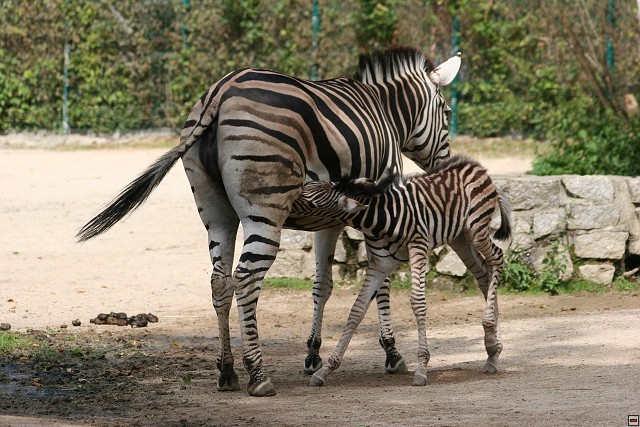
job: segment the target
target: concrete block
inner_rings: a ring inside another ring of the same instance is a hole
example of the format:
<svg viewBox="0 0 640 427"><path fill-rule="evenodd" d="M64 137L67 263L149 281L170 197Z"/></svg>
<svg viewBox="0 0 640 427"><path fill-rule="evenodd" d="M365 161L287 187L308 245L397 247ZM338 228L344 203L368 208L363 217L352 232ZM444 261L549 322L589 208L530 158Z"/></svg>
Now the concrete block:
<svg viewBox="0 0 640 427"><path fill-rule="evenodd" d="M606 259L621 259L624 255L626 247L626 242L629 236L629 232L619 231L596 231L575 235L574 239L575 255L579 258Z"/></svg>
<svg viewBox="0 0 640 427"><path fill-rule="evenodd" d="M615 272L615 267L610 264L586 264L588 265L583 265L578 268L581 277L585 279L596 283L605 285L609 287L612 283Z"/></svg>
<svg viewBox="0 0 640 427"><path fill-rule="evenodd" d="M615 192L613 183L607 176L572 176L562 176L562 182L569 196L574 198L587 199L603 203L607 203L613 201Z"/></svg>
<svg viewBox="0 0 640 427"><path fill-rule="evenodd" d="M620 209L616 204L596 205L588 205L571 203L569 217L567 223L567 228L571 230L581 229L586 230L602 228L619 225L620 217Z"/></svg>

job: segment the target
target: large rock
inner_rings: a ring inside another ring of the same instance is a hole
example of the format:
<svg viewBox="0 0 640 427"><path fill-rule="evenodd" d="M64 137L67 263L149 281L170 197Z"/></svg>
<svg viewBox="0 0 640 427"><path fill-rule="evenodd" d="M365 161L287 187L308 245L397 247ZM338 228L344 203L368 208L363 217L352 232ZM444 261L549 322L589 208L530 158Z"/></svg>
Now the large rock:
<svg viewBox="0 0 640 427"><path fill-rule="evenodd" d="M292 230L286 229L282 231L281 238L281 248L285 250L298 250L311 251L313 247L313 239L314 233L306 231Z"/></svg>
<svg viewBox="0 0 640 427"><path fill-rule="evenodd" d="M527 210L537 208L556 208L563 204L563 197L564 193L558 177L517 177L506 180L497 180L499 186L503 191L507 197L513 210Z"/></svg>
<svg viewBox="0 0 640 427"><path fill-rule="evenodd" d="M279 252L274 263L267 273L267 277L294 277L304 279L313 279L315 276L315 258L314 253L302 250L283 250Z"/></svg>
<svg viewBox="0 0 640 427"><path fill-rule="evenodd" d="M606 259L621 259L624 255L626 247L626 242L629 236L629 232L617 231L596 231L575 235L574 240L575 255L579 258Z"/></svg>
<svg viewBox="0 0 640 427"><path fill-rule="evenodd" d="M586 230L602 228L619 225L620 217L620 209L616 204L596 205L589 205L570 203L570 214L567 223L567 228L571 230L579 229Z"/></svg>
<svg viewBox="0 0 640 427"><path fill-rule="evenodd" d="M636 177L634 178L628 178L627 181L628 186L631 197L631 201L636 204L640 204L640 177Z"/></svg>
<svg viewBox="0 0 640 427"><path fill-rule="evenodd" d="M582 199L587 199L604 203L611 202L614 198L614 187L612 182L607 176L566 176L562 178L562 183L566 189L569 196Z"/></svg>
<svg viewBox="0 0 640 427"><path fill-rule="evenodd" d="M610 264L586 264L588 265L583 265L578 268L581 277L585 279L596 283L601 284L608 286L612 284L613 279L615 272L615 267Z"/></svg>
<svg viewBox="0 0 640 427"><path fill-rule="evenodd" d="M555 233L561 232L565 226L565 213L564 209L551 209L553 210L548 210L537 212L533 214L533 238L536 239Z"/></svg>
<svg viewBox="0 0 640 427"><path fill-rule="evenodd" d="M565 236L561 241L555 243L551 242L544 242L534 247L530 252L530 257L532 266L535 272L538 273L542 272L545 268L549 268L549 265L545 263L545 258L549 255L557 258L557 262L564 267L561 279L564 281L568 281L573 275L574 267L569 253L567 249L568 244ZM555 254L550 253L552 250L557 252Z"/></svg>
<svg viewBox="0 0 640 427"><path fill-rule="evenodd" d="M435 268L438 273L444 274L457 277L463 277L466 272L466 267L455 252L448 248L448 250L442 253L445 255L441 255L440 260L436 264Z"/></svg>

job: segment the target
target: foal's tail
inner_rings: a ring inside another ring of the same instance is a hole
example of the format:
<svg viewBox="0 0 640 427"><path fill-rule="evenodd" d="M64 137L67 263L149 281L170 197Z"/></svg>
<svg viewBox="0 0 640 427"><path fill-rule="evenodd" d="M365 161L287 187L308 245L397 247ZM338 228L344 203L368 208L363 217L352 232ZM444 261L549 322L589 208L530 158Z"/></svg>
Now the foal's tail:
<svg viewBox="0 0 640 427"><path fill-rule="evenodd" d="M500 227L495 231L494 238L500 241L505 241L511 238L511 234L512 234L510 218L511 210L509 203L505 195L501 190L497 189L498 197L498 203L500 211L501 218L501 222Z"/></svg>
<svg viewBox="0 0 640 427"><path fill-rule="evenodd" d="M142 204L160 183L175 164L191 147L198 139L206 129L217 126L218 102L213 99L217 93L216 89L218 85L214 85L195 104L188 118L182 131L180 144L170 150L160 157L124 189L98 214L81 228L76 235L79 242L84 242L105 232Z"/></svg>

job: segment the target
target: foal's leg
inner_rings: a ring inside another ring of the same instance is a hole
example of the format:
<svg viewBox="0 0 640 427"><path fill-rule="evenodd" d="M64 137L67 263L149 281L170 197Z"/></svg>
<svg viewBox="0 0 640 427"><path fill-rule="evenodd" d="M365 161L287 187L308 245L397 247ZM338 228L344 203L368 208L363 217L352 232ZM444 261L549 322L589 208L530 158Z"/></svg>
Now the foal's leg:
<svg viewBox="0 0 640 427"><path fill-rule="evenodd" d="M328 375L339 367L351 339L357 327L361 322L375 294L379 289L384 280L397 265L397 261L390 259L385 259L380 263L370 261L364 284L358 296L351 309L347 323L340 340L333 352L327 361L327 364L313 374L310 380L310 385L320 386L324 384Z"/></svg>
<svg viewBox="0 0 640 427"><path fill-rule="evenodd" d="M313 320L311 332L307 342L308 353L305 359L303 370L307 374L311 375L322 367L322 360L319 354L321 343L321 334L322 322L325 305L331 295L333 287L332 274L332 268L333 258L337 241L344 227L342 226L319 231L315 233L315 238L314 245L316 260L316 275L313 288L313 295L314 307Z"/></svg>
<svg viewBox="0 0 640 427"><path fill-rule="evenodd" d="M376 298L380 328L380 335L379 342L386 354L385 367L386 372L393 374L407 372L407 367L402 355L397 350L395 346L395 340L391 326L390 307L390 287L391 283L389 278L387 277L376 294Z"/></svg>
<svg viewBox="0 0 640 427"><path fill-rule="evenodd" d="M427 367L430 357L427 345L426 328L426 314L427 306L425 292L425 277L428 266L428 247L421 245L417 246L409 245L409 254L411 262L411 292L410 299L413 312L416 318L418 333L418 363L413 380L413 385L420 386L426 385L427 381Z"/></svg>
<svg viewBox="0 0 640 427"><path fill-rule="evenodd" d="M485 333L484 340L488 358L483 370L486 373L493 374L497 372L497 365L499 356L503 348L500 332L497 293L498 284L502 273L503 265L503 251L491 241L487 228L482 231L477 233L473 240L473 245L484 257L486 268L490 275L489 282L485 296L486 304L482 322Z"/></svg>
<svg viewBox="0 0 640 427"><path fill-rule="evenodd" d="M307 341L308 354L305 359L303 370L306 374L312 374L322 367L322 360L319 354L321 343L321 332L324 309L333 289L332 272L333 257L337 241L344 226L333 228L316 232L314 244L316 259L316 276L313 289L314 310L312 328L311 333ZM380 328L380 337L379 342L386 354L385 369L388 373L401 373L407 371L406 363L395 347L395 340L391 326L389 297L390 289L390 280L387 278L376 294L376 298Z"/></svg>

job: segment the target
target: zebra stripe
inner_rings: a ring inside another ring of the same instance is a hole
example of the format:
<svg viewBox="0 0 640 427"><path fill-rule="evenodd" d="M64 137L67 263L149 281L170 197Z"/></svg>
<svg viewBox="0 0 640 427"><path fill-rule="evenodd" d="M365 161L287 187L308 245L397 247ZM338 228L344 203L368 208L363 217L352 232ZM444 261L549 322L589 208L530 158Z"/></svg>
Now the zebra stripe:
<svg viewBox="0 0 640 427"><path fill-rule="evenodd" d="M499 354L503 348L499 331L497 299L497 287L503 265L502 250L491 241L489 226L493 214L498 208L502 222L494 237L504 241L511 236L510 210L507 200L495 186L485 169L475 161L456 156L443 161L429 173L408 177L393 184L388 178L379 183L369 180L344 178L338 183L318 181L305 184L301 197L293 204L319 215L335 218L363 232L367 244L378 257L374 266L369 266L363 287L351 311L347 325L339 342L326 366L314 373L310 384L322 385L330 373L340 365L348 344L370 303L370 297L383 285L383 281L401 261L411 260L411 303L417 321L419 342L418 355L419 364L414 376L413 385L426 385L429 355L426 339L426 301L424 292L425 276L428 266L428 252L436 247L452 243L454 248L460 248L464 243L482 255L481 266L471 269L483 292L486 301L483 323L488 358L484 368L485 372L496 373ZM475 253L467 249L463 254Z"/></svg>
<svg viewBox="0 0 640 427"><path fill-rule="evenodd" d="M213 269L211 284L213 302L217 312L221 346L217 360L219 390L234 390L239 387L230 345L228 316L232 298L236 295L244 347L243 361L249 374L249 394L260 396L271 395L276 392L269 378L263 374L255 314L262 279L277 255L282 227L319 231L317 237L317 276L314 286L314 318L305 370L312 373L322 363L318 354L323 307L331 292L331 260L342 223L334 218L322 218L294 209L294 202L299 196L306 180L338 180L341 176L378 178L390 167L402 168L401 153L405 152L423 168L430 168L449 154L446 103L438 86L448 84L459 68L459 56L436 67L416 49L397 49L361 58L360 80L341 78L317 82L309 82L272 71L248 69L231 72L216 83L197 100L186 121L178 145L160 158L119 194L106 208L79 231L78 238L83 241L103 233L142 203L178 159L182 159L199 214L207 232ZM384 285L379 292L381 331L389 355L392 338ZM240 222L247 237L237 269L232 273L234 241Z"/></svg>

